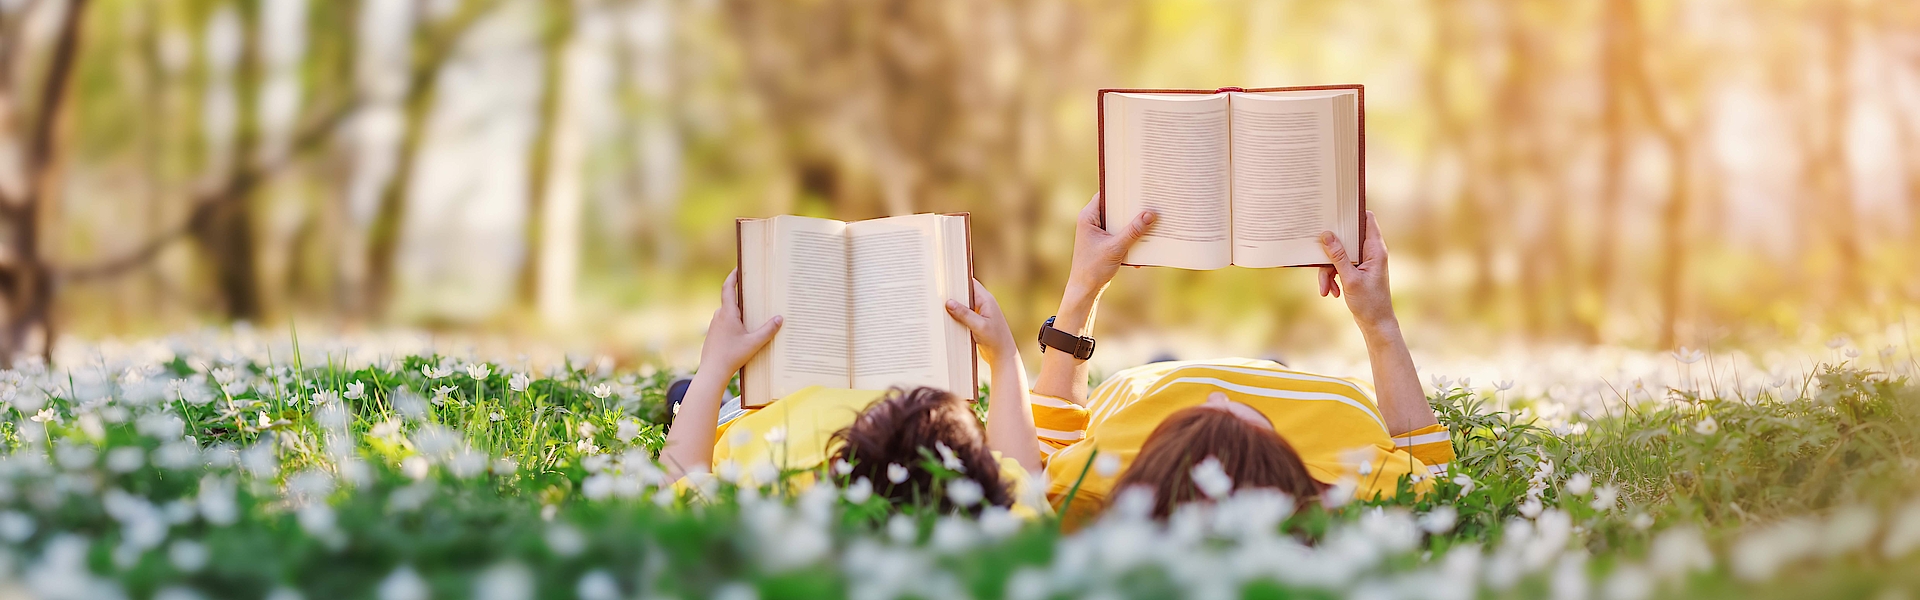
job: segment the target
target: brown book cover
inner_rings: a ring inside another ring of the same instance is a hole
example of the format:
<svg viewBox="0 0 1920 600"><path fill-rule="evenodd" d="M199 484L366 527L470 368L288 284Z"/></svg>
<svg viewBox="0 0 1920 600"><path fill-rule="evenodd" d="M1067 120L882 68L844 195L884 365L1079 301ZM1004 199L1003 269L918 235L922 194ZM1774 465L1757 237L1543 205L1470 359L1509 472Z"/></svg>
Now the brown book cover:
<svg viewBox="0 0 1920 600"><path fill-rule="evenodd" d="M953 216L962 217L966 232L966 256L968 268L968 294L970 307L977 310L979 306L977 296L971 285L976 278L974 267L974 257L972 241L971 216L970 212L955 212L951 213L939 213L945 216ZM979 398L979 363L977 343L971 347L972 359L972 382L966 396L977 402ZM736 269L743 268L743 244L741 229L743 223L754 219L736 217ZM737 307L744 322L744 284L738 284L734 290ZM743 395L746 388L747 371L744 365L738 373L740 381L740 389ZM746 324L750 328L757 325ZM746 277L743 272L740 277Z"/></svg>
<svg viewBox="0 0 1920 600"><path fill-rule="evenodd" d="M1366 196L1366 130L1364 85L1358 84L1252 88L1224 87L1211 90L1199 89L1111 88L1099 88L1096 97L1099 193L1100 201L1099 212L1105 229L1105 184L1106 180L1105 157L1105 141L1104 96L1111 92L1147 94L1213 94L1229 92L1267 92L1333 90L1354 90L1356 94L1356 113L1358 125L1358 213L1362 219L1357 238L1364 244L1366 232L1364 217L1367 211ZM1333 266L1327 263L1316 265L1299 265L1304 267L1319 266ZM1358 255L1358 248L1350 250Z"/></svg>

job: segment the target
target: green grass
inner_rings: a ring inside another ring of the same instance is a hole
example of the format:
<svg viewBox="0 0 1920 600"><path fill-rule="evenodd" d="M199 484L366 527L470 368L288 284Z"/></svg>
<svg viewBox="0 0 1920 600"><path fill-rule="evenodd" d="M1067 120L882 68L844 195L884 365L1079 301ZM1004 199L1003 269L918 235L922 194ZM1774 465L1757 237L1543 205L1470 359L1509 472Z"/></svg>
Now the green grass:
<svg viewBox="0 0 1920 600"><path fill-rule="evenodd" d="M1902 527L1896 515L1920 488L1920 389L1906 379L1842 365L1755 397L1725 398L1674 390L1660 401L1616 402L1563 436L1522 415L1549 402L1449 387L1430 399L1454 437L1458 458L1430 495L1275 513L1284 506L1246 497L1159 526L1115 518L1069 536L1054 521L1015 522L998 513L975 520L869 498L855 504L836 488L740 490L721 481L697 494L678 494L650 462L664 442L664 390L673 373L598 375L570 364L514 384L523 369L492 363L476 368L438 356L409 356L380 365L290 364L219 359L217 350L155 364L98 364L0 373L0 395L9 403L0 437L0 588L45 596L78 589L82 596L260 598L293 590L308 598L465 597L489 589L546 598L596 597L610 585L620 596L887 597L896 584L915 597L1077 597L1089 592L1141 598L1187 595L1221 582L1225 593L1261 598L1338 597L1359 590L1440 596L1457 587L1471 597L1547 597L1577 586L1599 597L1630 583L1664 596L1856 596L1915 585L1912 557L1882 550ZM1864 541L1844 543L1844 517L1869 515L1872 527ZM1656 576L1677 557L1706 560L1705 568ZM1706 542L1706 557L1674 551L1694 534ZM1285 516L1269 528L1244 526L1259 511ZM1779 523L1812 523L1804 540ZM1243 516L1217 528L1209 519L1239 510ZM1593 497L1615 490L1617 502L1597 505Z"/></svg>

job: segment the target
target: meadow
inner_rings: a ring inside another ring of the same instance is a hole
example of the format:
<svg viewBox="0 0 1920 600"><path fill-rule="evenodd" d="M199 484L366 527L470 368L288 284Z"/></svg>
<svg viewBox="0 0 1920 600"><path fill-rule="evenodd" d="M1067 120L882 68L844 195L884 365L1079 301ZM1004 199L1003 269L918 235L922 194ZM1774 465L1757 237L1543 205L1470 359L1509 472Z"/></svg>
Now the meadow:
<svg viewBox="0 0 1920 600"><path fill-rule="evenodd" d="M1903 350L1861 351L1837 339L1826 363L1740 383L1719 368L1745 359L1685 350L1640 359L1667 363L1666 378L1625 383L1606 398L1575 407L1555 397L1563 382L1451 380L1433 368L1431 401L1453 433L1459 457L1431 494L1383 502L1330 496L1311 506L1274 493L1246 492L1183 511L1162 525L1142 517L1146 504L1123 496L1103 519L1076 532L988 507L973 518L884 503L866 482L736 487L742 472L770 482L779 465L723 465L714 475L674 485L654 462L668 421L662 393L675 371L624 372L579 356L535 370L527 359L489 363L466 357L355 348L352 341L302 345L291 337L211 333L83 349L49 367L34 362L0 374L0 399L7 403L0 474L0 593L38 598L500 598L1337 598L1904 597L1920 559L1920 390Z"/></svg>

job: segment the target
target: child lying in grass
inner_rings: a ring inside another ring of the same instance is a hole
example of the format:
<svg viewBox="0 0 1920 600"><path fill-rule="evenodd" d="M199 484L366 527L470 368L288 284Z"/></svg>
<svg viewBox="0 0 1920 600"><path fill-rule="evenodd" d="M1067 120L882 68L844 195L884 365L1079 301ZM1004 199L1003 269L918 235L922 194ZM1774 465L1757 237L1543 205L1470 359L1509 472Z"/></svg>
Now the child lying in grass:
<svg viewBox="0 0 1920 600"><path fill-rule="evenodd" d="M770 464L783 474L804 473L831 464L835 476L899 502L925 502L946 510L976 511L987 505L1015 508L1017 513L1033 514L1047 509L1035 495L1029 506L1015 507L1031 474L1042 471L1041 457L1026 394L1027 380L1013 336L994 297L976 281L973 285L981 305L977 312L952 303L949 314L969 329L992 373L992 389L1020 392L991 394L985 426L976 418L968 400L945 390L925 387L883 391L806 388L721 426L717 421L728 379L770 341L782 322L779 316L751 331L742 323L735 293L737 271L725 282L721 305L711 321L698 370L685 395L660 457L671 478L711 469ZM775 481L753 480L762 486Z"/></svg>
<svg viewBox="0 0 1920 600"><path fill-rule="evenodd" d="M1453 457L1448 435L1427 404L1392 307L1388 288L1386 248L1371 212L1358 266L1349 263L1347 252L1330 232L1321 238L1333 267L1321 267L1320 294L1344 297L1368 348L1377 395L1365 383L1287 370L1270 361L1237 359L1155 363L1122 371L1089 393L1087 363L1065 352L1045 352L1031 401L1047 457L1048 498L1062 509L1069 526L1103 509L1116 490L1139 486L1153 491L1152 514L1165 519L1179 504L1223 497L1236 488L1275 488L1305 502L1333 487L1341 502L1350 494L1365 498L1395 494L1403 477L1422 493ZM1079 215L1071 274L1053 327L1072 334L1090 336L1100 296L1117 273L1131 246L1150 230L1155 215L1146 212L1120 232L1108 232L1100 226L1097 196Z"/></svg>

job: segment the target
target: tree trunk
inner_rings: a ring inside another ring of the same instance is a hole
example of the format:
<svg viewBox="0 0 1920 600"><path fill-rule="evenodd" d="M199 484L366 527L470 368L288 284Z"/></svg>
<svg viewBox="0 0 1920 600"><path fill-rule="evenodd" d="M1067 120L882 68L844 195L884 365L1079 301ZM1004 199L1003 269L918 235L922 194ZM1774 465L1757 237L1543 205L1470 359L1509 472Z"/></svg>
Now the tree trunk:
<svg viewBox="0 0 1920 600"><path fill-rule="evenodd" d="M68 0L42 87L26 152L26 184L23 197L17 201L2 197L9 244L7 262L0 266L0 294L4 295L6 320L0 334L0 362L10 367L20 355L33 349L29 344L36 332L41 340L37 349L43 359L50 359L55 336L52 315L55 282L39 243L46 207L57 194L58 168L62 132L73 74L76 69L88 0Z"/></svg>
<svg viewBox="0 0 1920 600"><path fill-rule="evenodd" d="M215 291L229 320L256 321L265 314L260 290L255 237L255 195L251 186L243 195L217 210L193 229L192 237L205 254L212 271ZM260 8L258 0L240 0L235 2L243 28L240 56L233 73L236 113L236 132L225 167L233 174L247 168L259 147L260 131L258 100L262 74L260 35Z"/></svg>
<svg viewBox="0 0 1920 600"><path fill-rule="evenodd" d="M516 301L523 308L531 307L538 301L544 239L549 183L554 174L554 145L558 119L564 97L563 88L566 78L566 52L574 30L573 0L554 0L541 3L546 21L542 37L543 61L541 91L535 135L528 157L528 179L526 219L524 225L525 255L520 266L516 288Z"/></svg>
<svg viewBox="0 0 1920 600"><path fill-rule="evenodd" d="M1637 19L1632 2L1608 2L1603 9L1601 43L1602 108L1600 124L1602 143L1597 199L1599 211L1592 269L1586 286L1588 296L1595 305L1595 311L1582 330L1589 344L1601 341L1599 320L1611 312L1617 300L1614 287L1618 261L1618 246L1626 169L1626 155L1628 140L1627 108L1631 92L1629 80L1624 73L1630 59L1628 53L1638 51Z"/></svg>

